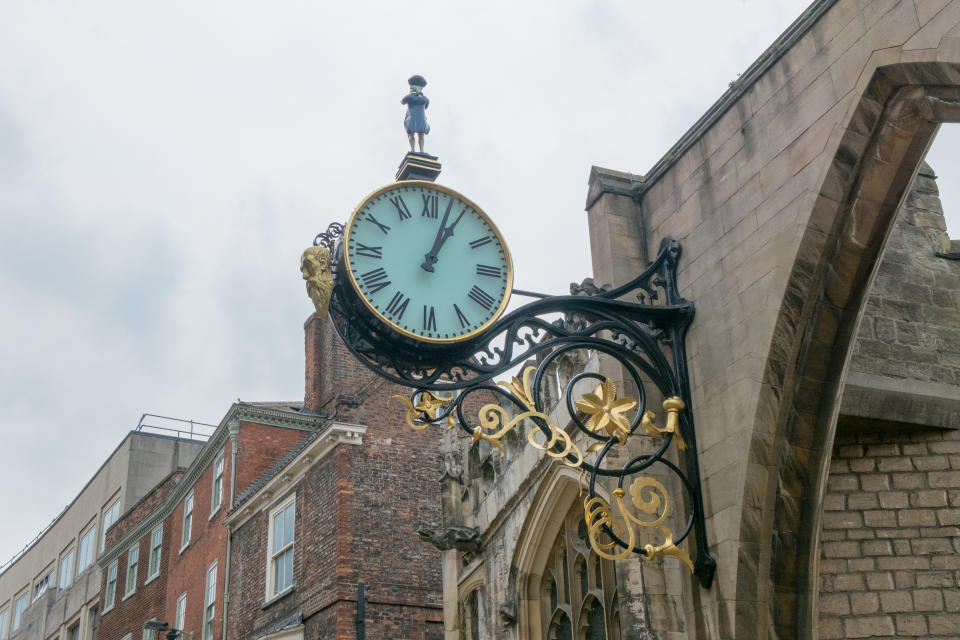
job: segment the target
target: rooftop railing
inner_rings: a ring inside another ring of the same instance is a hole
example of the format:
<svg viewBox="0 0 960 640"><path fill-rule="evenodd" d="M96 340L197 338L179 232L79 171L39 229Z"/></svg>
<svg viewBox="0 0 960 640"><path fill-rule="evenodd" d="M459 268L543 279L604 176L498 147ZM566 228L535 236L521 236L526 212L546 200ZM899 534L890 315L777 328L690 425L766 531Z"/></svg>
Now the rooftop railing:
<svg viewBox="0 0 960 640"><path fill-rule="evenodd" d="M168 436L196 441L207 441L216 429L217 425L190 420L170 417L156 414L144 413L139 420L136 431Z"/></svg>

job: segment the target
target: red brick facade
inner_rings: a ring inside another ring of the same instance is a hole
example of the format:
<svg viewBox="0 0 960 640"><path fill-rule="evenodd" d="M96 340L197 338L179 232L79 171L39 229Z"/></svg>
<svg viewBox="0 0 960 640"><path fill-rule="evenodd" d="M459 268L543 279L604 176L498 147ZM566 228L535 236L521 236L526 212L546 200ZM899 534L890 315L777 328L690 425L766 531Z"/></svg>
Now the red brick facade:
<svg viewBox="0 0 960 640"><path fill-rule="evenodd" d="M401 406L388 402L391 394L406 394L410 391L386 383L364 368L349 353L328 324L321 325L313 317L306 328L308 364L306 397L317 410L332 413L336 405L336 422L367 426L361 447L341 443L321 459L312 461L309 469L296 485L271 496L269 505L234 528L228 634L230 638L258 637L302 617L305 639L356 639L357 591L359 581L366 585L365 637L428 640L442 638L440 553L420 540L415 529L440 522L440 485L434 481L439 470L436 432L417 433L404 424ZM267 602L269 515L271 507L282 503L292 494L296 496L293 590Z"/></svg>
<svg viewBox="0 0 960 640"><path fill-rule="evenodd" d="M217 567L217 582L214 621L214 638L220 638L222 628L224 569L226 561L226 533L220 521L229 504L229 481L231 470L231 442L229 438L223 445L223 480L221 490L220 507L211 516L211 504L214 466L222 453L218 449L213 459L204 469L193 485L194 499L190 538L186 546L182 545L184 513L184 500L180 501L169 517L171 535L164 548L171 558L166 590L167 618L163 618L173 626L177 600L181 594L187 593L186 601L184 630L193 631L195 639L202 639L205 585L207 569L216 561Z"/></svg>
<svg viewBox="0 0 960 640"><path fill-rule="evenodd" d="M357 583L366 584L366 638L442 639L440 553L419 539L415 529L441 521L436 432L416 433L404 424L401 406L388 403L389 394L409 392L387 384L358 364L329 326L312 318L306 325L307 357L305 404L314 411L297 416L302 424L312 420L313 428L274 426L257 422L253 410L241 415L236 404L190 469L168 478L110 528L103 566L118 562L115 605L100 617L99 640L121 640L127 633L140 640L144 622L154 617L174 626L178 598L186 593L184 630L203 640L206 577L210 565L217 563L217 582L212 640L222 640L225 614L228 639L256 638L302 620L306 638L356 638ZM267 603L268 523L270 508L291 495L295 496L293 588ZM328 446L321 455L294 463L299 452L321 444L332 422L366 426L360 446L347 442ZM140 551L136 592L124 600L128 548L135 534ZM148 581L151 532L157 525L164 529L159 573ZM223 452L222 505L211 515L214 466ZM181 548L185 497L193 486L193 511L190 541ZM267 498L263 488L274 478L290 478L295 472L297 479ZM264 507L240 520L232 516L256 497ZM223 520L238 497L243 502L231 516L232 536ZM231 465L235 459L236 471L231 503Z"/></svg>
<svg viewBox="0 0 960 640"><path fill-rule="evenodd" d="M128 633L141 637L144 621L154 618L163 619L166 603L165 589L169 558L167 553L162 553L157 576L148 582L151 531L123 550L117 558L117 579L115 588L113 608L102 612L98 632L98 638L121 638ZM182 479L183 471L178 471L168 477L142 499L108 530L105 549L110 549L133 528L142 522L161 505ZM138 561L136 591L127 598L125 594L129 552L135 545L138 549ZM106 588L107 572L104 570L101 583L102 603L106 602ZM164 540L168 538L169 522L163 523Z"/></svg>
<svg viewBox="0 0 960 640"><path fill-rule="evenodd" d="M155 618L174 625L178 598L186 593L184 630L193 632L195 640L203 640L203 620L207 571L215 562L217 582L212 640L221 640L223 627L224 589L227 574L227 530L222 521L230 503L232 443L225 429L220 436L215 435L190 469L165 481L132 509L125 513L109 532L106 556L110 554L125 535L142 524L147 527L139 539L139 562L136 592L124 599L128 551L123 548L117 558L118 569L115 606L101 614L98 638L102 640L119 640L129 633L141 638L144 621ZM305 436L303 430L241 421L238 436L237 479L259 477ZM151 579L149 575L150 542L153 529L163 525L159 574ZM184 498L193 487L193 507L190 540L183 546ZM214 482L214 469L222 454L223 460L219 507L211 514ZM175 504L166 504L175 487L179 496ZM106 589L107 571L102 578L102 589ZM175 486L192 480L192 485Z"/></svg>

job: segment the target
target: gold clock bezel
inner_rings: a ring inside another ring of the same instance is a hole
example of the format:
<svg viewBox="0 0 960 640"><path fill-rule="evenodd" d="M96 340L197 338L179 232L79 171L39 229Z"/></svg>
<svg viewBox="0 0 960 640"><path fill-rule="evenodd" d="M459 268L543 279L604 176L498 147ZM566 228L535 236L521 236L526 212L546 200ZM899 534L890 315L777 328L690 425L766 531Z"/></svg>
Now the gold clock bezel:
<svg viewBox="0 0 960 640"><path fill-rule="evenodd" d="M455 344L467 341L482 333L498 320L506 309L512 294L513 274L512 256L502 234L487 214L472 201L453 189L429 181L417 180L403 180L380 187L364 198L351 214L345 226L343 258L348 278L352 288L367 309L381 322L387 325L392 331L420 342L434 344ZM480 326L462 335L452 338L431 338L411 332L397 325L375 308L362 292L354 276L348 250L352 229L358 215L371 200L389 191L409 187L414 188L419 187L438 191L459 200L474 210L489 226L497 237L506 259L507 280L504 297L494 314Z"/></svg>

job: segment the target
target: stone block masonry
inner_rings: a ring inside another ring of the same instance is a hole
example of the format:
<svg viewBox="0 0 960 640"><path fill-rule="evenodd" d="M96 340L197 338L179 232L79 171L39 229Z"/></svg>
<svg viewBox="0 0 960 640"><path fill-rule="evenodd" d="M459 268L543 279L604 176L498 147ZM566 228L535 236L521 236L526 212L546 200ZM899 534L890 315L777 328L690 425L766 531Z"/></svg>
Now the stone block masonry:
<svg viewBox="0 0 960 640"><path fill-rule="evenodd" d="M820 574L819 630L821 639L880 637L957 637L960 632L960 430L910 430L893 433L837 434L824 506Z"/></svg>
<svg viewBox="0 0 960 640"><path fill-rule="evenodd" d="M908 424L947 427L940 389L956 386L954 353L960 335L950 324L959 314L950 299L956 283L947 264L913 272L912 247L923 244L936 221L929 181L910 200L914 230L901 246L891 237L889 255L900 259L901 275L890 278L904 296L885 300L878 314L864 301L897 211L938 123L960 120L960 0L816 0L643 177L595 170L588 205L595 282L621 285L640 270L636 266L668 236L684 245L677 278L683 295L696 303L697 314L687 339L708 532L719 568L712 590L684 596L681 606L697 637L739 638L810 637L815 633L821 504L837 416L846 412L839 402L856 374L859 389L876 389L877 377L889 385L856 405L876 407L862 417L878 429L877 413L902 426L899 412L913 416ZM863 481L888 491L916 491L910 471L884 468ZM863 307L878 319L859 348L865 368L846 367ZM899 633L878 618L868 626L877 632ZM832 633L855 635L865 630L841 626ZM883 402L892 392L911 403ZM924 337L919 322L931 327Z"/></svg>
<svg viewBox="0 0 960 640"><path fill-rule="evenodd" d="M865 317L859 329L851 371L866 374L955 387L960 386L960 265L955 261L938 256L937 251L943 244L946 226L934 170L923 162L892 232L868 301Z"/></svg>

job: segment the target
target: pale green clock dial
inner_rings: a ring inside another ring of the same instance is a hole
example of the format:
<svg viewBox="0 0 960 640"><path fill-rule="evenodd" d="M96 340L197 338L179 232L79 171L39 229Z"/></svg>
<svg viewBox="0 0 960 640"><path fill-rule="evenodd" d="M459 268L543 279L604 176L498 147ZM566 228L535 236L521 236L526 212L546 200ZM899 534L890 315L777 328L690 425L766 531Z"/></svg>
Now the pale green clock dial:
<svg viewBox="0 0 960 640"><path fill-rule="evenodd" d="M512 286L513 276L511 258L499 231L478 207L458 193L430 182L402 181L378 190L362 202L348 221L345 233L344 255L350 283L371 312L397 332L421 341L434 343L457 342L470 338L490 326L506 308Z"/></svg>

